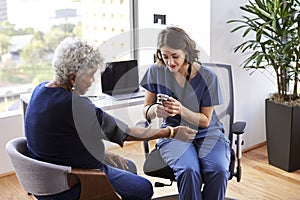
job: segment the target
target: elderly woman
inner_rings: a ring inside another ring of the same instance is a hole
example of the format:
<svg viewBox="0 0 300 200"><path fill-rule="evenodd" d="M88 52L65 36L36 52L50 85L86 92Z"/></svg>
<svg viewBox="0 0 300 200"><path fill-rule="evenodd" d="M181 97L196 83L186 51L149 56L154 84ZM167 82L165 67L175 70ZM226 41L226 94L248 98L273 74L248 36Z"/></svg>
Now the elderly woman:
<svg viewBox="0 0 300 200"><path fill-rule="evenodd" d="M91 85L94 80L94 75L98 68L103 66L103 60L99 49L87 43L79 38L66 38L60 43L55 52L53 59L53 65L55 73L54 79L49 82L43 82L38 85L33 92L27 110L25 121L25 132L28 144L29 155L36 159L63 165L67 165L78 168L97 168L103 171L107 176L116 192L125 200L146 199L151 199L153 193L153 189L151 184L148 180L133 173L107 165L105 159L107 155L105 149L102 139L108 140L123 146L124 141L129 140L137 140L154 139L162 137L175 137L184 141L190 141L195 135L195 131L187 127L179 126L174 128L170 127L158 129L149 129L133 127L131 128L121 121L116 119L97 107L87 98L83 96ZM78 199L80 192L80 185L76 185L68 191L58 194L50 196L38 196L37 199ZM123 166L120 168L126 168L126 162L119 158Z"/></svg>

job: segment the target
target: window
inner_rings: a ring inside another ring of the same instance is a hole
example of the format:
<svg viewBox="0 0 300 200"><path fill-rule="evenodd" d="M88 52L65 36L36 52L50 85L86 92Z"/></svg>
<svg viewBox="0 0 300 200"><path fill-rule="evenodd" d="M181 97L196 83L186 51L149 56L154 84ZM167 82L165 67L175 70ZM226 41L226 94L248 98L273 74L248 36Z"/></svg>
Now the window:
<svg viewBox="0 0 300 200"><path fill-rule="evenodd" d="M132 27L130 21L130 12L132 11L130 7L130 0L114 1L102 1L82 0L83 5L82 18L82 33L83 37L94 43L96 43L100 45L106 61L109 62L117 60L131 59L133 57L131 51L132 46L131 35L130 31Z"/></svg>
<svg viewBox="0 0 300 200"><path fill-rule="evenodd" d="M53 72L51 63L53 52L60 41L67 36L81 36L86 39L101 46L106 62L133 58L130 30L132 28L131 21L131 11L132 0L112 0L108 1L82 0L45 0L41 1L35 0L0 0L0 15L7 15L5 16L0 16L0 112L2 112L19 109L19 98L20 94L30 92L39 82L53 79Z"/></svg>

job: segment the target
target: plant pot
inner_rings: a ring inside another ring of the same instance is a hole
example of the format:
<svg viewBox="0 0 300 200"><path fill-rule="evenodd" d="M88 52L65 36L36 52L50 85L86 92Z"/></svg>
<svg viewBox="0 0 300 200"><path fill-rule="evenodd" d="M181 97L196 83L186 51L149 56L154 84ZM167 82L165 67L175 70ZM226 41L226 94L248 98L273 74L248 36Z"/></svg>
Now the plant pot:
<svg viewBox="0 0 300 200"><path fill-rule="evenodd" d="M277 167L289 172L300 169L300 158L299 154L300 150L300 107L294 107L276 103L273 102L268 99L266 99L265 109L266 123L267 150L268 154L268 158L269 164Z"/></svg>

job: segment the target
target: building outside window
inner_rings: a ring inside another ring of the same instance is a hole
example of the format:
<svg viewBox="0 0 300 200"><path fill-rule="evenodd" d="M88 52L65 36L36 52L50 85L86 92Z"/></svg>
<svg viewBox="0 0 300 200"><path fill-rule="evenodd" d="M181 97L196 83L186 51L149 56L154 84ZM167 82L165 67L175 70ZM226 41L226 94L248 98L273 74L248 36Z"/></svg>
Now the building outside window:
<svg viewBox="0 0 300 200"><path fill-rule="evenodd" d="M0 0L0 22L6 20L7 20L7 7L6 0Z"/></svg>

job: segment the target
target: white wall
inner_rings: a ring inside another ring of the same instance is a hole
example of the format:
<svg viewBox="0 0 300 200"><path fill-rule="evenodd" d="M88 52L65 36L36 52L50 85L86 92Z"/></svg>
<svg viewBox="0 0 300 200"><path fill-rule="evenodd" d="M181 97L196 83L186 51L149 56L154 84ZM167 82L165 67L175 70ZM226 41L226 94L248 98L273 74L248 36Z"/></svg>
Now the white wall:
<svg viewBox="0 0 300 200"><path fill-rule="evenodd" d="M229 33L235 25L233 24L227 24L226 21L233 19L241 18L242 13L239 7L247 2L247 0L229 0L225 1L215 0L211 0L211 38L210 53L211 57L214 62L228 63L233 66L235 93L235 120L243 120L247 122L247 130L243 137L245 142L244 148L245 147L253 146L266 140L265 131L265 118L264 111L265 113L264 101L266 97L268 97L269 93L275 90L275 84L265 75L258 71L251 75L249 72L241 68L240 65L246 57L235 53L233 53L233 48L238 45L242 38L242 32L236 33Z"/></svg>
<svg viewBox="0 0 300 200"><path fill-rule="evenodd" d="M0 162L1 160L0 169L0 175L14 170L11 164L5 149L5 146L8 141L14 138L23 136L24 135L23 124L23 120L21 112L17 112L12 112L10 115L6 116L0 116Z"/></svg>
<svg viewBox="0 0 300 200"><path fill-rule="evenodd" d="M168 0L152 0L150 1L138 1L139 11L138 15L139 17L139 27L140 31L139 38L139 44L140 50L139 52L141 61L140 64L143 65L148 65L153 63L153 54L155 53L156 47L157 34L159 33L160 29L170 25L179 26L189 33L190 36L197 42L198 48L201 52L202 61L209 61L210 43L210 23L209 19L210 15L210 0L203 0L199 1L191 0L178 1ZM154 14L166 15L166 25L153 24ZM197 6L195 5L197 2Z"/></svg>

